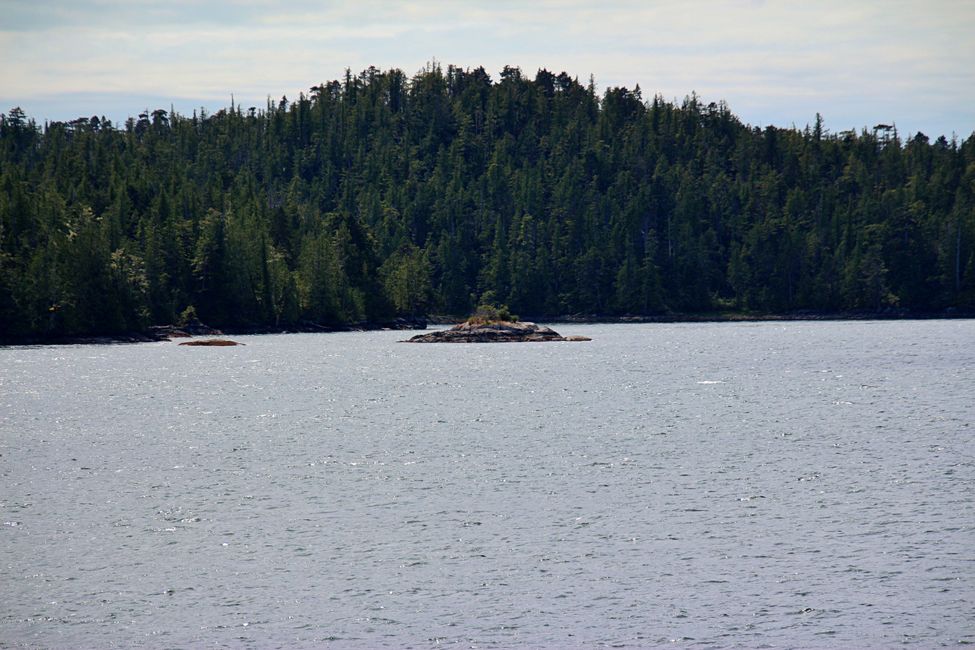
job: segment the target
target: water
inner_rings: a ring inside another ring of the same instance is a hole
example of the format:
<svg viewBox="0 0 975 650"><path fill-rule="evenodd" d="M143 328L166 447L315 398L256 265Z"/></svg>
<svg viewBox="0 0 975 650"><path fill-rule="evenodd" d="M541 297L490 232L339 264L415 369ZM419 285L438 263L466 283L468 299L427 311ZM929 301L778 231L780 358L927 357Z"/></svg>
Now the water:
<svg viewBox="0 0 975 650"><path fill-rule="evenodd" d="M173 344L0 348L0 646L62 648L99 647L579 647L583 646L826 647L954 646L975 641L975 322L971 321L558 326L560 333L592 335L591 343L476 345L400 345L401 332L239 337L246 348L186 348Z"/></svg>

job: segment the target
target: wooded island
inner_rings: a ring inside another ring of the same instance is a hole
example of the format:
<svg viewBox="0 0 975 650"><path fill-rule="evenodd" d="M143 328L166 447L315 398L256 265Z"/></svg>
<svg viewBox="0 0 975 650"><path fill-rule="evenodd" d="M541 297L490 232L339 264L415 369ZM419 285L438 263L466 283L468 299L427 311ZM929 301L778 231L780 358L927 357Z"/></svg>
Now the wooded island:
<svg viewBox="0 0 975 650"><path fill-rule="evenodd" d="M411 77L398 70L369 70L312 87L308 96L185 116L156 108L118 125L98 116L38 125L17 108L0 117L0 341L139 331L194 313L206 324L226 329L281 328L311 323L331 326L435 313L463 315L479 304L503 304L533 318L577 314L610 316L713 312L938 312L975 309L975 133L962 140L900 134L886 123L856 132L827 133L820 118L805 129L746 126L723 105L688 97L680 104L642 96L640 89L611 88L601 93L567 75L540 70L532 77L507 66L496 81L483 70L432 65Z"/></svg>

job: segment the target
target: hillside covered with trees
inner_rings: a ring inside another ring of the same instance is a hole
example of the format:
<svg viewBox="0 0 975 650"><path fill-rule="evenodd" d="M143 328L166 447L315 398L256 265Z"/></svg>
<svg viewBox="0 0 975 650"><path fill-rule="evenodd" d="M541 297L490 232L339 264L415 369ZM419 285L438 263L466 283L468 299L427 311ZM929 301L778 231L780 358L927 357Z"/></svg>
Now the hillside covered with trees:
<svg viewBox="0 0 975 650"><path fill-rule="evenodd" d="M97 116L39 126L16 108L0 119L0 340L127 332L175 322L191 306L205 323L229 329L342 324L429 313L466 314L479 303L507 304L516 313L537 317L572 314L637 315L723 311L779 312L908 311L916 313L975 309L975 134L960 142L911 133L906 139L886 124L858 132L826 133L820 120L804 129L749 128L721 104L704 104L692 96L678 105L620 87L601 94L567 75L505 68L495 81L483 70L433 66L414 75L371 69L311 88L308 96L184 117L157 109L117 125Z"/></svg>

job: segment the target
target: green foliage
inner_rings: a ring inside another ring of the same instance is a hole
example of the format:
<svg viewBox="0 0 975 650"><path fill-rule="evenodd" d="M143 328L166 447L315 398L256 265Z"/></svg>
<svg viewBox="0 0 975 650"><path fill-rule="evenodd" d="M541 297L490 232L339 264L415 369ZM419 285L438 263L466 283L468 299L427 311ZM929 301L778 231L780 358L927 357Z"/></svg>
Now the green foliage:
<svg viewBox="0 0 975 650"><path fill-rule="evenodd" d="M519 320L518 316L511 313L507 305L503 305L481 304L467 320L471 324L485 324L497 322L516 322Z"/></svg>
<svg viewBox="0 0 975 650"><path fill-rule="evenodd" d="M311 88L311 94L246 111L238 107L186 116L155 109L118 126L101 117L38 125L17 108L0 117L0 339L124 331L174 321L192 304L203 321L218 327L283 326L304 321L335 324L428 312L467 314L478 304L507 305L521 314L548 316L573 313L633 315L734 308L751 311L975 309L975 134L962 142L916 134L903 142L895 130L826 133L820 118L807 130L747 127L722 104L703 105L695 95L677 105L624 88L609 88L602 97L567 75L540 70L533 78L510 66L494 82L484 70L431 66L411 78L398 70L368 70Z"/></svg>
<svg viewBox="0 0 975 650"><path fill-rule="evenodd" d="M387 259L380 269L380 273L386 294L397 312L407 314L413 317L424 312L429 307L432 294L432 287L430 282L431 268L428 254L411 243L407 243Z"/></svg>
<svg viewBox="0 0 975 650"><path fill-rule="evenodd" d="M196 323L199 319L195 308L193 305L189 305L181 312L176 322L179 327L184 327Z"/></svg>

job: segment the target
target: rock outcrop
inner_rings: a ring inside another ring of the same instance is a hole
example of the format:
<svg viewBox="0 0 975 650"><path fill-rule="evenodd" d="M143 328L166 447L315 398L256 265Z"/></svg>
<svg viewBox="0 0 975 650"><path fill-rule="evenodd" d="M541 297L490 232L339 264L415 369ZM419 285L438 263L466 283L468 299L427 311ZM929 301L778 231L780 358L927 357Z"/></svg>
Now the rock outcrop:
<svg viewBox="0 0 975 650"><path fill-rule="evenodd" d="M179 329L193 336L220 335L222 332L203 323L196 317L190 319L184 324Z"/></svg>
<svg viewBox="0 0 975 650"><path fill-rule="evenodd" d="M220 330L207 326L194 317L181 326L169 325L165 325L153 326L148 329L148 335L158 341L164 341L171 340L175 338L188 338L194 336L218 336L224 334Z"/></svg>
<svg viewBox="0 0 975 650"><path fill-rule="evenodd" d="M195 340L179 343L180 346L231 346L244 345L234 341L223 339L202 339L198 340Z"/></svg>
<svg viewBox="0 0 975 650"><path fill-rule="evenodd" d="M490 322L468 321L448 329L415 336L404 342L421 343L478 343L501 342L529 342L591 340L586 337L564 337L547 327L528 322L494 321Z"/></svg>

